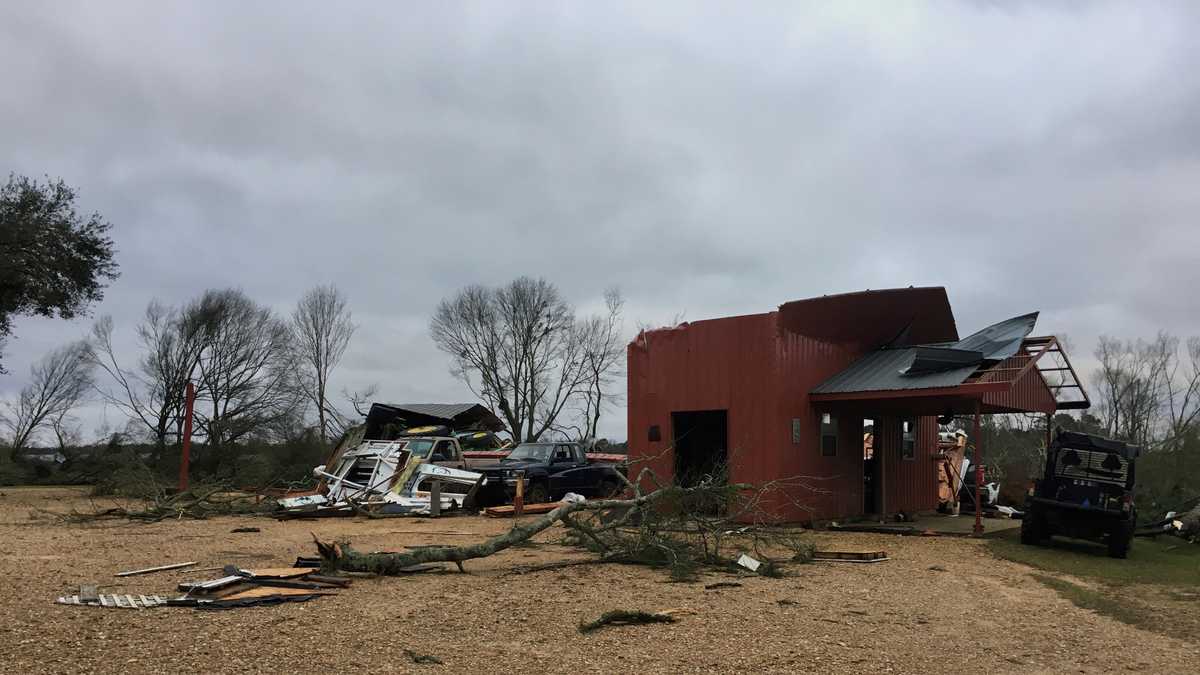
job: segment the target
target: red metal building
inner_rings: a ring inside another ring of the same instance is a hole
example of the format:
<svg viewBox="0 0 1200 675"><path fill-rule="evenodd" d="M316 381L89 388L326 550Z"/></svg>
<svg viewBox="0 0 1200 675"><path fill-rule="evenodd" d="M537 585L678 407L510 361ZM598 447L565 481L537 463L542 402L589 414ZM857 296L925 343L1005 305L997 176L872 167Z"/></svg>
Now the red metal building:
<svg viewBox="0 0 1200 675"><path fill-rule="evenodd" d="M773 312L693 322L641 333L628 347L628 422L631 474L650 466L658 477L686 484L724 465L732 482L774 485L768 508L780 520L796 521L931 510L938 504L937 416L1024 412L1053 413L1056 409L1087 406L1086 397L1055 338L1028 338L1037 314L1010 319L960 341L945 289L937 287L882 290L827 296L783 304ZM874 458L864 460L863 432L866 419L874 423ZM1065 396L1076 389L1082 399Z"/></svg>

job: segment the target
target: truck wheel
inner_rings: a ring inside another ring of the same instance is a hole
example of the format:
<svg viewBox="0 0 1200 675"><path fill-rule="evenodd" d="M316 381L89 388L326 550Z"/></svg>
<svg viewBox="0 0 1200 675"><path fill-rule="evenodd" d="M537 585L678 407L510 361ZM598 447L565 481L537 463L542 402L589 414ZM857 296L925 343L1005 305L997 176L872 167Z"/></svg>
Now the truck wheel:
<svg viewBox="0 0 1200 675"><path fill-rule="evenodd" d="M609 499L619 497L623 487L615 480L611 479L606 479L600 483L598 490L598 496L602 499Z"/></svg>
<svg viewBox="0 0 1200 675"><path fill-rule="evenodd" d="M547 485L543 483L534 483L529 485L525 493L524 498L525 503L530 504L538 504L550 502Z"/></svg>
<svg viewBox="0 0 1200 675"><path fill-rule="evenodd" d="M1119 522L1112 527L1109 533L1107 545L1108 545L1108 556L1115 558L1126 559L1132 542L1133 534L1132 518L1129 522Z"/></svg>
<svg viewBox="0 0 1200 675"><path fill-rule="evenodd" d="M1021 543L1027 545L1038 545L1042 543L1046 537L1041 515L1031 510L1027 512L1022 520L1020 536Z"/></svg>

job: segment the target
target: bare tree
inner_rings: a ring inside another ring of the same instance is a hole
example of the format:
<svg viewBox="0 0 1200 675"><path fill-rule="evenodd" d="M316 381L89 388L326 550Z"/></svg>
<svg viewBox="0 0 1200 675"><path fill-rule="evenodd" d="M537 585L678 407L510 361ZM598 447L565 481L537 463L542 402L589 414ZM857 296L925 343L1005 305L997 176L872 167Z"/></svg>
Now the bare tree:
<svg viewBox="0 0 1200 675"><path fill-rule="evenodd" d="M1125 341L1101 335L1095 355L1100 364L1096 379L1099 389L1099 410L1108 434L1145 446L1154 441L1165 395L1166 375L1172 352L1172 338L1161 332L1154 341Z"/></svg>
<svg viewBox="0 0 1200 675"><path fill-rule="evenodd" d="M1099 412L1107 433L1152 448L1172 448L1191 431L1200 420L1200 338L1192 338L1185 343L1186 359L1180 357L1181 340L1161 331L1152 341L1124 341L1104 336L1100 338L1096 356L1100 364L1095 377L1099 390Z"/></svg>
<svg viewBox="0 0 1200 675"><path fill-rule="evenodd" d="M534 441L553 426L565 407L578 393L586 380L581 333L577 328L574 314L555 286L544 280L523 277L497 289L473 285L439 304L431 321L431 335L436 345L453 358L452 371L494 410L499 410L514 440Z"/></svg>
<svg viewBox="0 0 1200 675"><path fill-rule="evenodd" d="M92 349L87 341L80 341L55 349L32 366L30 382L21 390L16 401L6 403L6 412L0 416L0 422L8 431L11 438L11 459L16 462L20 452L27 447L38 431L56 422L61 424L68 414L84 400L92 385Z"/></svg>
<svg viewBox="0 0 1200 675"><path fill-rule="evenodd" d="M135 370L126 370L121 366L112 342L113 323L111 317L103 317L93 326L92 337L97 365L110 377L112 387L97 387L104 400L121 410L132 420L149 431L160 454L165 448L171 435L178 439L181 434L186 384L195 373L203 345L203 326L195 321L184 321L177 310L153 300L148 306L136 332L143 352Z"/></svg>
<svg viewBox="0 0 1200 675"><path fill-rule="evenodd" d="M340 415L332 406L327 395L330 374L340 361L356 328L352 322L345 298L334 285L314 287L302 297L292 315L291 328L299 367L299 382L303 394L316 410L321 441L326 442L338 424Z"/></svg>
<svg viewBox="0 0 1200 675"><path fill-rule="evenodd" d="M580 411L583 421L583 438L596 438L600 417L605 406L612 403L619 395L611 391L613 381L620 373L620 365L625 352L625 341L623 337L621 316L624 302L618 289L610 288L605 293L606 313L582 320L578 329L581 334L584 383L581 390L582 405Z"/></svg>
<svg viewBox="0 0 1200 675"><path fill-rule="evenodd" d="M206 437L210 446L219 449L295 410L301 403L294 380L295 367L290 327L267 307L257 305L240 290L208 290L204 295L184 308L181 319L189 329L200 331L202 346L196 369L199 385L195 414L197 426Z"/></svg>
<svg viewBox="0 0 1200 675"><path fill-rule="evenodd" d="M1200 421L1200 337L1192 337L1186 343L1186 361L1178 356L1179 340L1175 338L1169 338L1170 353L1164 368L1165 386L1165 411L1167 418L1167 427L1163 445L1169 449L1174 449L1180 445L1185 437Z"/></svg>

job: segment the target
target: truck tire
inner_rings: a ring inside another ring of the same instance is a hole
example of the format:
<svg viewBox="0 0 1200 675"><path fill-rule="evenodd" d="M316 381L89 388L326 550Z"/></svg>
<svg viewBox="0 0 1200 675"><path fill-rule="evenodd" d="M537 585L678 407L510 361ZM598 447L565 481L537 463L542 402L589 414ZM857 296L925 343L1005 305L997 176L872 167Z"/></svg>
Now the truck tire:
<svg viewBox="0 0 1200 675"><path fill-rule="evenodd" d="M549 492L546 484L542 482L537 482L529 485L525 493L524 498L525 503L530 504L537 504L549 502L550 500Z"/></svg>
<svg viewBox="0 0 1200 675"><path fill-rule="evenodd" d="M1127 557L1132 542L1134 529L1133 524L1133 518L1128 521L1119 522L1112 527L1109 533L1107 542L1108 554L1110 557L1123 559Z"/></svg>
<svg viewBox="0 0 1200 675"><path fill-rule="evenodd" d="M1027 545L1040 545L1046 538L1045 525L1040 513L1033 509L1029 509L1022 519L1020 537L1021 543Z"/></svg>
<svg viewBox="0 0 1200 675"><path fill-rule="evenodd" d="M610 499L619 497L622 490L622 485L616 479L610 478L606 478L599 484L597 496L602 499Z"/></svg>

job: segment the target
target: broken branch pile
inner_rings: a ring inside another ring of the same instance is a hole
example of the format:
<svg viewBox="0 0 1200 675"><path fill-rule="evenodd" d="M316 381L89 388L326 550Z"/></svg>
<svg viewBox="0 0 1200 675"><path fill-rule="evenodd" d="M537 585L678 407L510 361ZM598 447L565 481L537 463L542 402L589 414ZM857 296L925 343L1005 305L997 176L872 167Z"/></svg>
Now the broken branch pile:
<svg viewBox="0 0 1200 675"><path fill-rule="evenodd" d="M119 505L108 508L96 508L91 511L73 510L67 513L41 511L65 522L82 523L103 520L130 520L144 522L157 522L167 519L205 519L213 516L266 513L270 505L261 502L256 495L237 491L226 485L214 485L171 494L160 492L147 496L135 505Z"/></svg>
<svg viewBox="0 0 1200 675"><path fill-rule="evenodd" d="M530 522L518 524L505 533L468 546L432 546L399 553L363 553L354 550L347 542L323 542L314 538L325 572L350 571L392 575L419 563L454 562L461 571L465 561L487 557L524 542L559 523L567 530L566 542L598 554L601 561L641 564L669 568L674 579L689 579L702 567L736 571L738 555L752 550L757 558L768 560L760 574L771 577L780 574L779 564L787 560L806 562L812 559L812 545L790 532L753 526L739 527L742 523L761 521L763 496L778 489L777 483L756 488L747 484L729 484L722 474L715 474L690 487L660 484L649 469L643 470L635 480L626 480L628 497L564 503ZM790 554L782 560L769 560L770 551L787 550ZM650 485L655 489L644 491L641 485Z"/></svg>

